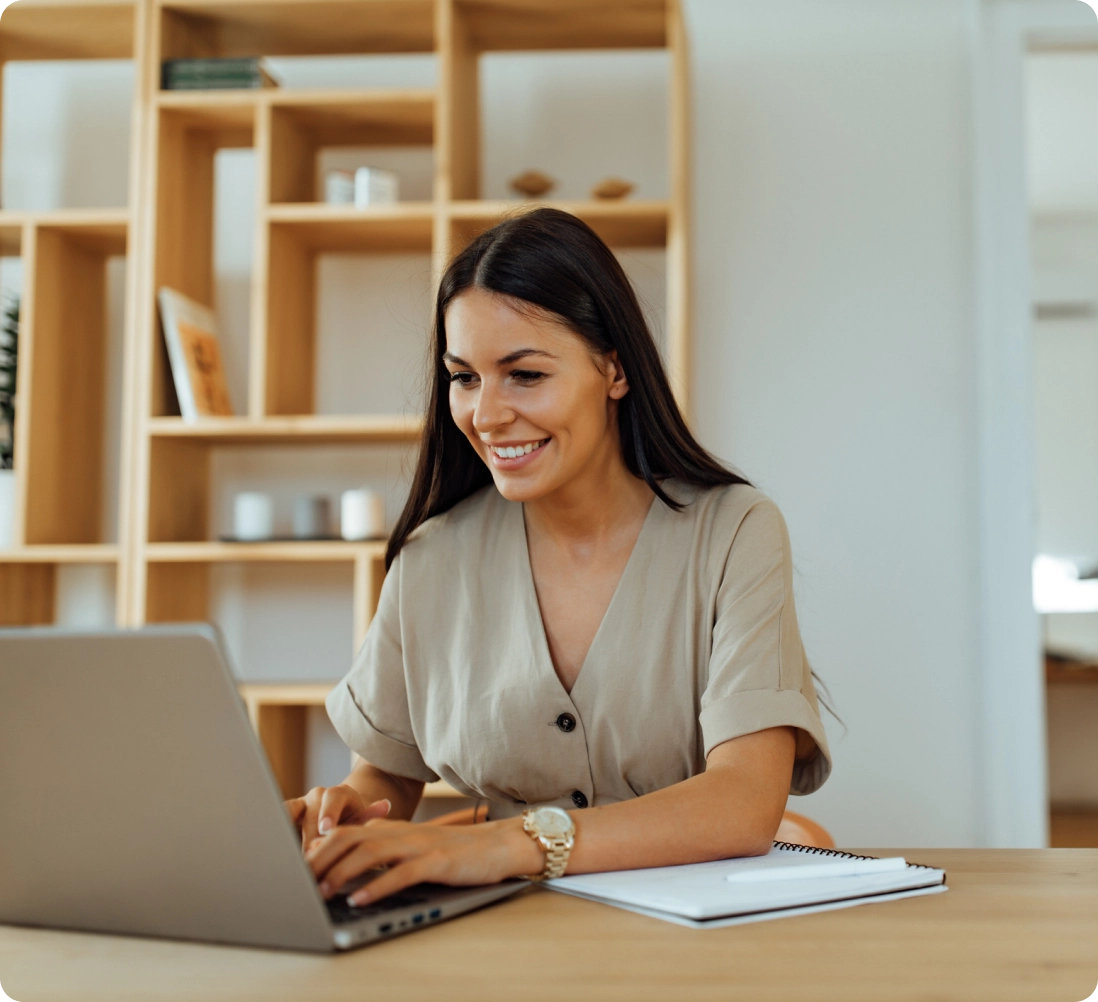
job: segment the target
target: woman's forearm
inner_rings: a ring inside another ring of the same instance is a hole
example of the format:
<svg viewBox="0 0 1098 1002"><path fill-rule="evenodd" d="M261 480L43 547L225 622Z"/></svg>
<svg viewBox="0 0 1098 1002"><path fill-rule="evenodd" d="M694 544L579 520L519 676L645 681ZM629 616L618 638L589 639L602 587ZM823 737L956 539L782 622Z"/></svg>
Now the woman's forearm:
<svg viewBox="0 0 1098 1002"><path fill-rule="evenodd" d="M351 772L344 781L344 784L356 790L367 804L387 798L392 806L388 816L395 820L410 820L420 801L424 784L420 781L391 775L356 756Z"/></svg>
<svg viewBox="0 0 1098 1002"><path fill-rule="evenodd" d="M570 874L682 864L738 856L763 854L768 850L783 814L794 760L795 740L793 728L772 728L730 741L712 750L705 773L634 800L570 812L576 824L576 836L566 873ZM526 866L532 857L516 836L529 840L518 819L502 823L515 826L516 866Z"/></svg>

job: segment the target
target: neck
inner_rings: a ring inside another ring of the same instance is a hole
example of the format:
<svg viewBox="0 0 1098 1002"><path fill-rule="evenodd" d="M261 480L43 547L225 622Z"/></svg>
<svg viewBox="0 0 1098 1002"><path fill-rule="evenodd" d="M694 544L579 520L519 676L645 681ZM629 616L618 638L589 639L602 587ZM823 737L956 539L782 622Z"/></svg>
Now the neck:
<svg viewBox="0 0 1098 1002"><path fill-rule="evenodd" d="M527 530L565 542L590 544L615 537L625 527L643 520L654 499L654 494L644 481L634 476L626 467L615 442L612 455L596 457L585 472L551 494L523 504Z"/></svg>

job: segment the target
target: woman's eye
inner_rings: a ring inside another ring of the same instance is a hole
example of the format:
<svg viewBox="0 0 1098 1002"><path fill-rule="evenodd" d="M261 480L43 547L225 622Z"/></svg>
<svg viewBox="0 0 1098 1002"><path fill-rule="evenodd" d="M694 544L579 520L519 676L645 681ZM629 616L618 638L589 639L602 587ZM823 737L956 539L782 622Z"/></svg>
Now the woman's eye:
<svg viewBox="0 0 1098 1002"><path fill-rule="evenodd" d="M456 383L463 386L469 386L474 378L474 374L466 371L459 371L451 373L449 378L451 383Z"/></svg>
<svg viewBox="0 0 1098 1002"><path fill-rule="evenodd" d="M516 370L512 374L517 381L528 384L533 383L543 378L545 374L541 372L520 370Z"/></svg>

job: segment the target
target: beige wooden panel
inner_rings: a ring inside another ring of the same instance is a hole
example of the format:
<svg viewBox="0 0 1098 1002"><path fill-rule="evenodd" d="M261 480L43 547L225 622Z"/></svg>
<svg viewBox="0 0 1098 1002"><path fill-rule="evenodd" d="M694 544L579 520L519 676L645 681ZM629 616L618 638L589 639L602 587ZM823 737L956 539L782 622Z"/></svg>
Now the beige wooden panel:
<svg viewBox="0 0 1098 1002"><path fill-rule="evenodd" d="M456 9L472 46L479 51L499 50L637 48L663 47L667 41L666 0L459 0Z"/></svg>
<svg viewBox="0 0 1098 1002"><path fill-rule="evenodd" d="M154 542L201 541L207 539L209 510L209 449L203 444L186 440L154 439L149 446L151 450L147 540Z"/></svg>
<svg viewBox="0 0 1098 1002"><path fill-rule="evenodd" d="M27 453L22 472L26 479L24 537L26 544L100 543L103 490L103 458L106 387L107 306L106 301L106 253L116 249L101 232L82 233L49 227L38 227L33 290L33 328L27 332L32 343L29 395L20 417L27 425Z"/></svg>
<svg viewBox="0 0 1098 1002"><path fill-rule="evenodd" d="M53 622L55 603L55 566L51 564L1 562L0 567L0 626L22 626L45 625Z"/></svg>
<svg viewBox="0 0 1098 1002"><path fill-rule="evenodd" d="M273 415L307 415L314 410L315 377L316 293L316 262L314 253L291 227L271 226L268 237L268 266L266 294L265 392L263 413Z"/></svg>
<svg viewBox="0 0 1098 1002"><path fill-rule="evenodd" d="M185 58L207 56L293 55L387 52L428 52L434 48L432 0L280 0L274 3L259 3L242 0L171 0L164 46L164 58Z"/></svg>
<svg viewBox="0 0 1098 1002"><path fill-rule="evenodd" d="M209 575L208 566L203 564L172 564L150 563L147 568L146 603L143 620L149 623L182 622L199 622L208 620Z"/></svg>
<svg viewBox="0 0 1098 1002"><path fill-rule="evenodd" d="M49 0L22 0L5 11L0 26L0 61L21 60L125 59L133 55L134 20L135 4L132 0L116 2L53 2Z"/></svg>

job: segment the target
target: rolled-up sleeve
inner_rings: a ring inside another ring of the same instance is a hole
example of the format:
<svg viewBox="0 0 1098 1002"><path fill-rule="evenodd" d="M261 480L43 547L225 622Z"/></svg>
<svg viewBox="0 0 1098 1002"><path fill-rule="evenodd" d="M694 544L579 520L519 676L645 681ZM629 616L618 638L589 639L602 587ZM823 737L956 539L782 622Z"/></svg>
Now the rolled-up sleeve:
<svg viewBox="0 0 1098 1002"><path fill-rule="evenodd" d="M708 681L701 698L700 722L706 757L714 747L733 738L777 726L792 726L807 735L812 741L799 740L790 793L808 794L820 787L830 773L831 762L812 679L799 632L792 591L792 564L786 527L777 506L764 499L750 508L739 524L730 547L716 601Z"/></svg>
<svg viewBox="0 0 1098 1002"><path fill-rule="evenodd" d="M415 738L409 709L407 679L401 639L400 559L398 555L383 583L377 609L363 644L349 672L329 695L326 702L327 712L335 728L348 747L366 761L392 775L429 782L440 778L425 763Z"/></svg>

